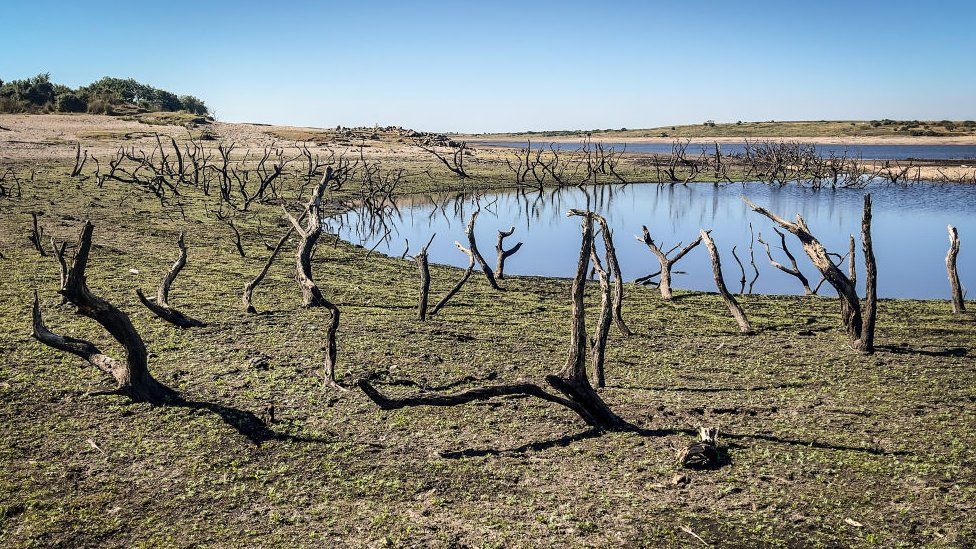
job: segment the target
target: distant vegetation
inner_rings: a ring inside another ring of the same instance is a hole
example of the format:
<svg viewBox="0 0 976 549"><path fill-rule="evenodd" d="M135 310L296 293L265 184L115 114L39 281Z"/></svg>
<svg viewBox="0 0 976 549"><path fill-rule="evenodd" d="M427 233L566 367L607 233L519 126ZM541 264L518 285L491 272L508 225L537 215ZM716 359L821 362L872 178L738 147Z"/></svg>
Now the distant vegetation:
<svg viewBox="0 0 976 549"><path fill-rule="evenodd" d="M143 112L170 112L183 111L198 115L209 115L209 110L203 101L191 95L179 96L171 92L140 83L132 79L105 77L88 85L75 89L50 81L50 74L40 74L34 77L6 82L0 79L0 113L40 113L63 112L73 113L84 112L96 114L133 114Z"/></svg>
<svg viewBox="0 0 976 549"><path fill-rule="evenodd" d="M868 121L781 121L718 123L709 120L699 124L668 126L644 129L607 129L527 132L507 134L492 134L492 137L514 136L563 137L580 137L588 135L595 137L622 138L654 137L661 138L713 138L726 137L730 138L789 137L859 137L934 136L954 137L976 135L976 121L969 120L965 121L901 121L885 119Z"/></svg>

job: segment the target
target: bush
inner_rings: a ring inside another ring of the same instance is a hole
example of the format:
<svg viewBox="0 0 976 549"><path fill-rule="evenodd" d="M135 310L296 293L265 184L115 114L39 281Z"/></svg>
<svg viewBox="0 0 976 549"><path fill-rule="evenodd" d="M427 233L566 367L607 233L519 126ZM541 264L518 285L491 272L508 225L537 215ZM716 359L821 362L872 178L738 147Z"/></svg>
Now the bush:
<svg viewBox="0 0 976 549"><path fill-rule="evenodd" d="M85 112L88 106L85 99L73 92L70 92L59 95L56 102L56 108L58 112L71 113Z"/></svg>
<svg viewBox="0 0 976 549"><path fill-rule="evenodd" d="M87 109L90 114L112 114L113 112L111 103L103 98L96 98L96 99L89 101Z"/></svg>
<svg viewBox="0 0 976 549"><path fill-rule="evenodd" d="M184 95L179 97L179 100L182 105L182 109L197 115L206 115L210 113L204 102L195 96L189 95Z"/></svg>

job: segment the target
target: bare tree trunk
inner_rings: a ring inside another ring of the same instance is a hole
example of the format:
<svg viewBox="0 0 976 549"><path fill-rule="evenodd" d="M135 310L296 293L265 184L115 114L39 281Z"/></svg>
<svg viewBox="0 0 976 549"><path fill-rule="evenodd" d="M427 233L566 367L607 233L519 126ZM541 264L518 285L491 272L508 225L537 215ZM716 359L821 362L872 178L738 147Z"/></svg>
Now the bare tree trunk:
<svg viewBox="0 0 976 549"><path fill-rule="evenodd" d="M638 241L644 242L647 247L657 258L661 266L659 288L663 299L668 300L672 300L671 283L671 270L674 264L682 258L689 252L701 243L700 237L683 248L675 255L669 258L669 254L677 249L680 245L680 243L672 248L668 251L663 251L651 237L646 226L642 226L643 237L637 236Z"/></svg>
<svg viewBox="0 0 976 549"><path fill-rule="evenodd" d="M496 247L496 265L494 273L495 277L499 280L504 279L504 264L507 258L517 252L524 243L518 242L515 246L508 250L504 250L503 243L504 238L511 236L514 232L515 228L513 225L509 231L498 231Z"/></svg>
<svg viewBox="0 0 976 549"><path fill-rule="evenodd" d="M91 342L71 337L54 334L46 327L42 319L38 297L35 291L33 310L33 336L41 342L53 348L79 356L101 371L111 376L116 381L116 389L98 394L118 394L127 396L135 401L146 401L154 403L162 403L175 397L175 393L154 379L149 371L147 363L148 354L144 342L127 315L107 301L91 293L86 282L86 269L91 248L93 225L86 221L81 233L77 252L68 273L66 283L60 293L76 306L78 313L96 321L123 347L126 353L126 360L122 362L104 354Z"/></svg>
<svg viewBox="0 0 976 549"><path fill-rule="evenodd" d="M258 313L252 303L253 292L262 281L267 274L272 264L288 239L294 233L294 227L290 227L272 249L269 257L262 269L256 277L245 285L244 291L242 295L242 300L246 312L250 314Z"/></svg>
<svg viewBox="0 0 976 549"><path fill-rule="evenodd" d="M623 285L622 274L615 249L612 233L606 220L603 216L595 215L595 217L601 226L606 255L608 275L613 277L612 312L612 317L618 329L623 337L630 337L632 332L626 324L622 317Z"/></svg>
<svg viewBox="0 0 976 549"><path fill-rule="evenodd" d="M466 227L466 234L468 241L470 251L480 267L492 288L497 290L504 291L497 283L492 270L488 265L478 250L474 230L475 222L480 210L476 210L472 215Z"/></svg>
<svg viewBox="0 0 976 549"><path fill-rule="evenodd" d="M29 240L41 257L46 257L47 254L42 243L43 235L43 229L39 226L38 219L38 214L35 212L31 212L32 222L32 227L31 232L28 237Z"/></svg>
<svg viewBox="0 0 976 549"><path fill-rule="evenodd" d="M852 285L856 288L857 275L856 272L856 257L855 238L852 233L849 240L848 269L848 276L850 279Z"/></svg>
<svg viewBox="0 0 976 549"><path fill-rule="evenodd" d="M612 305L612 293L610 285L608 272L603 267L596 252L594 246L591 250L591 259L599 278L601 294L601 307L596 332L591 342L591 357L590 364L593 369L597 388L605 388L605 372L604 367L606 346L613 314Z"/></svg>
<svg viewBox="0 0 976 549"><path fill-rule="evenodd" d="M871 231L872 213L872 202L870 194L865 194L864 199L862 219L862 249L865 260L865 291L866 297L864 305L863 319L860 339L856 343L855 348L864 353L869 354L874 352L874 337L877 309L877 268L873 248Z"/></svg>
<svg viewBox="0 0 976 549"><path fill-rule="evenodd" d="M462 276L452 289L433 307L429 313L431 317L436 314L441 308L445 306L450 299L457 293L470 277L473 272L475 261L474 257L471 251L463 247L459 242L455 241L455 246L469 257L469 264Z"/></svg>
<svg viewBox="0 0 976 549"><path fill-rule="evenodd" d="M952 308L954 314L961 314L965 312L965 304L957 268L957 258L960 247L960 241L958 235L957 229L949 224L948 229L950 245L945 261L951 290Z"/></svg>
<svg viewBox="0 0 976 549"><path fill-rule="evenodd" d="M184 240L184 233L181 232L177 242L179 250L179 257L170 270L162 279L158 288L155 302L148 299L140 289L136 289L136 293L141 303L145 306L154 314L165 321L182 328L200 327L206 325L200 321L187 316L170 305L168 301L170 288L178 275L186 265L187 257L187 250Z"/></svg>
<svg viewBox="0 0 976 549"><path fill-rule="evenodd" d="M752 328L743 310L737 301L728 290L724 282L719 254L712 239L707 231L701 230L700 235L711 257L714 278L718 292L725 302L729 309L731 314L737 323L742 333L752 333Z"/></svg>
<svg viewBox="0 0 976 549"><path fill-rule="evenodd" d="M430 284L430 275L428 257L428 249L433 240L437 233L434 233L428 242L413 259L417 263L420 277L420 292L418 304L418 320L425 321L427 317L427 313Z"/></svg>

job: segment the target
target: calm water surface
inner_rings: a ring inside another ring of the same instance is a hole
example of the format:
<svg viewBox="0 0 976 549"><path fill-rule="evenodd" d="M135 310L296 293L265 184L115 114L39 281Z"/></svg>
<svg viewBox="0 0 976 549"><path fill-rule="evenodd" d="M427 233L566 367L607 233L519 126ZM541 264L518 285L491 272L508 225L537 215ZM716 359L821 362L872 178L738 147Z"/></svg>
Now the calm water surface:
<svg viewBox="0 0 976 549"><path fill-rule="evenodd" d="M853 145L815 144L817 152L824 157L832 155L884 160L918 159L935 160L967 160L976 159L976 145ZM673 148L671 143L644 142L630 143L618 143L606 142L603 146L611 146L618 150L639 153L669 154ZM699 155L703 150L709 154L714 152L714 144L691 143L686 150L689 155ZM744 152L744 144L736 143L724 143L719 145L723 154L740 154ZM483 142L479 144L512 148L520 148L525 146L525 141L500 141L498 142ZM563 142L554 144L558 150L574 150L580 146L578 142ZM551 144L543 139L532 143L533 149L542 146L547 147Z"/></svg>
<svg viewBox="0 0 976 549"><path fill-rule="evenodd" d="M408 238L413 253L436 232L436 237L428 252L432 262L465 267L468 259L452 245L455 240L465 243L464 227L472 212L481 207L475 230L481 252L493 266L497 230L516 226L516 233L505 241L507 248L522 240L523 248L506 262L506 274L568 277L573 275L579 248L579 218L566 218L567 209L588 207L604 215L611 225L625 281L659 270L658 263L646 246L635 239L644 224L663 249L696 239L700 228L710 229L722 256L726 282L733 292L739 289L740 270L729 252L734 245L752 279L749 256L750 238L749 222L772 245L774 257L785 263L771 221L751 211L741 199L742 195L790 220L799 212L829 251L846 254L850 233L859 236L863 190L847 189L814 191L791 185L777 189L761 183L718 185L707 184L675 185L637 184L549 190L542 192L507 192L477 196L453 195L405 198L398 203L398 211L384 217L385 228L377 229L378 219L355 210L332 222L344 239L370 247L378 243L376 250L396 257L403 253ZM944 258L948 247L947 223L958 227L962 243L958 269L965 288L976 287L976 186L922 184L907 187L871 185L874 204L873 237L879 272L879 293L882 297L949 298ZM676 264L673 284L675 288L715 291L707 251L701 245ZM753 250L760 275L753 290L757 293L800 294L803 290L796 279L771 267L762 246L756 243ZM794 236L787 234L789 247L813 285L820 279ZM863 260L858 249L858 270L863 276ZM820 294L834 295L825 283Z"/></svg>

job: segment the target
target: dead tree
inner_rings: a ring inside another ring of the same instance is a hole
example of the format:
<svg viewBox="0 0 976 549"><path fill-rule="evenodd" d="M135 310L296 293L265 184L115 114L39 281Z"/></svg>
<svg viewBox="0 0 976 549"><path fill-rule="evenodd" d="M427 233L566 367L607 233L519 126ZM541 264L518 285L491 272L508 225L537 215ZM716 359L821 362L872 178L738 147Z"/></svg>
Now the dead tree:
<svg viewBox="0 0 976 549"><path fill-rule="evenodd" d="M457 293L470 277L473 272L476 261L471 250L464 248L459 242L455 241L455 246L461 251L466 254L469 259L469 264L462 276L455 285L429 312L430 316L434 315Z"/></svg>
<svg viewBox="0 0 976 549"><path fill-rule="evenodd" d="M595 220L600 226L605 250L608 275L613 279L612 306L612 319L623 337L630 337L633 333L626 324L622 317L623 285L622 273L617 256L613 240L613 236L605 217L597 214L593 214Z"/></svg>
<svg viewBox="0 0 976 549"><path fill-rule="evenodd" d="M596 247L591 245L591 258L594 269L599 277L601 301L600 312L595 334L591 339L591 353L590 364L594 371L596 387L605 388L605 371L604 367L606 346L613 314L612 301L612 292L609 280L610 273L604 269L596 251Z"/></svg>
<svg viewBox="0 0 976 549"><path fill-rule="evenodd" d="M851 281L852 286L856 287L857 276L856 271L855 237L852 233L849 240L848 265L848 275Z"/></svg>
<svg viewBox="0 0 976 549"><path fill-rule="evenodd" d="M841 316L851 347L864 353L872 353L874 349L874 334L877 302L876 289L877 272L871 236L871 194L865 194L862 221L862 249L865 260L865 290L866 296L863 313L860 300L855 287L851 281L831 259L830 255L819 241L812 234L803 217L797 214L795 222L788 221L744 198L743 199L750 208L770 219L784 229L795 235L800 241L805 252L827 281L837 292L841 307Z"/></svg>
<svg viewBox="0 0 976 549"><path fill-rule="evenodd" d="M227 225L234 236L234 243L236 250L240 257L246 258L246 253L242 245L242 238L240 232L234 223L232 217L222 212L219 208L215 215L216 219Z"/></svg>
<svg viewBox="0 0 976 549"><path fill-rule="evenodd" d="M515 228L513 225L509 231L498 230L496 246L496 265L494 275L498 280L504 279L504 264L507 258L519 251L523 243L519 242L513 247L506 251L503 246L503 240L514 233Z"/></svg>
<svg viewBox="0 0 976 549"><path fill-rule="evenodd" d="M72 169L70 177L77 177L81 176L83 168L88 159L88 150L85 150L83 156L80 143L76 143L76 148L75 163Z"/></svg>
<svg viewBox="0 0 976 549"><path fill-rule="evenodd" d="M323 378L326 384L340 388L335 379L335 369L337 357L337 332L340 320L340 309L325 297L312 278L311 257L316 244L322 233L322 201L325 190L338 190L352 169L348 163L340 159L338 166L329 166L320 181L313 190L304 212L305 227L282 206L285 214L300 237L300 241L296 251L296 280L302 293L302 306L307 307L326 307L330 312L330 321L326 331L326 357Z"/></svg>
<svg viewBox="0 0 976 549"><path fill-rule="evenodd" d="M589 425L600 430L634 430L632 426L613 413L591 386L587 372L587 364L584 293L593 239L593 214L587 211L582 220L582 235L580 255L572 287L572 315L569 354L562 373L545 376L545 381L556 393L548 392L540 384L530 382L482 387L451 395L425 394L400 398L391 398L382 394L365 379L359 380L359 385L366 395L383 409L389 410L412 406L451 406L503 396L518 395L533 396L565 407L576 413Z"/></svg>
<svg viewBox="0 0 976 549"><path fill-rule="evenodd" d="M482 270L489 283L494 290L504 291L504 289L498 285L493 272L478 250L474 230L475 222L480 210L473 211L473 213L466 227L465 233L467 237L470 251L476 261Z"/></svg>
<svg viewBox="0 0 976 549"><path fill-rule="evenodd" d="M44 234L43 228L39 226L38 219L38 212L31 212L32 220L32 228L30 234L28 235L28 239L34 247L37 252L43 257L47 257L47 254L42 243Z"/></svg>
<svg viewBox="0 0 976 549"><path fill-rule="evenodd" d="M732 246L731 253L739 268L740 272L740 289L738 293L741 296L745 294L745 287L747 280L743 263L737 254L737 246Z"/></svg>
<svg viewBox="0 0 976 549"><path fill-rule="evenodd" d="M428 249L436 235L435 233L428 242L413 259L416 263L418 267L420 278L420 291L418 303L418 320L425 321L427 317L427 313L430 283L430 275L428 257Z"/></svg>
<svg viewBox="0 0 976 549"><path fill-rule="evenodd" d="M262 281L267 274L272 264L288 239L294 233L294 227L290 227L279 240L276 245L272 248L270 256L257 276L252 280L246 284L242 296L242 300L246 312L250 314L256 314L257 310L252 303L253 292Z"/></svg>
<svg viewBox="0 0 976 549"><path fill-rule="evenodd" d="M800 270L795 258L788 248L785 235L786 234L775 228L773 229L780 238L781 242L780 248L786 256L790 263L789 267L785 266L774 259L771 252L770 245L762 239L761 232L758 237L758 242L764 246L768 258L771 265L781 271L797 278L800 282L806 295L812 295L816 292L809 286L809 281ZM743 284L745 280L745 276L743 273Z"/></svg>
<svg viewBox="0 0 976 549"><path fill-rule="evenodd" d="M637 236L637 240L643 242L648 248L657 258L661 266L659 288L663 299L668 300L672 300L671 283L671 271L674 265L689 252L700 244L702 240L701 236L683 248L676 254L672 258L668 256L682 245L680 242L666 252L661 249L651 237L646 226L642 226L643 237Z"/></svg>
<svg viewBox="0 0 976 549"><path fill-rule="evenodd" d="M428 146L418 140L417 144L421 149L433 155L439 160L452 172L460 178L464 179L470 177L464 168L464 157L467 152L467 147L466 142L455 143L450 141L449 146L451 150L451 160L437 151L434 145Z"/></svg>
<svg viewBox="0 0 976 549"><path fill-rule="evenodd" d="M157 316L162 319L181 328L188 328L205 326L203 322L187 316L170 305L168 301L170 288L178 275L185 266L187 259L187 250L184 239L184 233L181 232L177 242L179 250L179 257L170 270L162 279L158 288L155 302L148 299L141 289L136 289L136 293L141 303Z"/></svg>
<svg viewBox="0 0 976 549"><path fill-rule="evenodd" d="M950 285L952 302L953 314L961 314L965 312L965 305L957 268L957 258L960 247L960 241L958 236L957 229L953 226L949 224L948 229L950 245L945 261Z"/></svg>
<svg viewBox="0 0 976 549"><path fill-rule="evenodd" d="M148 355L144 342L127 315L107 301L93 294L87 286L85 272L90 254L93 225L86 221L80 235L78 247L64 286L59 293L77 308L78 313L96 321L125 349L126 361L120 361L105 354L89 341L53 333L44 324L36 291L33 306L33 337L42 343L55 349L81 357L93 366L112 377L117 387L109 391L101 391L93 394L115 394L124 395L135 401L146 401L154 403L163 403L173 398L175 393L154 379L149 371L147 363Z"/></svg>
<svg viewBox="0 0 976 549"><path fill-rule="evenodd" d="M742 333L752 333L752 328L741 306L728 290L724 282L721 266L720 256L710 235L710 231L700 230L700 236L710 254L716 288L728 307L739 328Z"/></svg>

